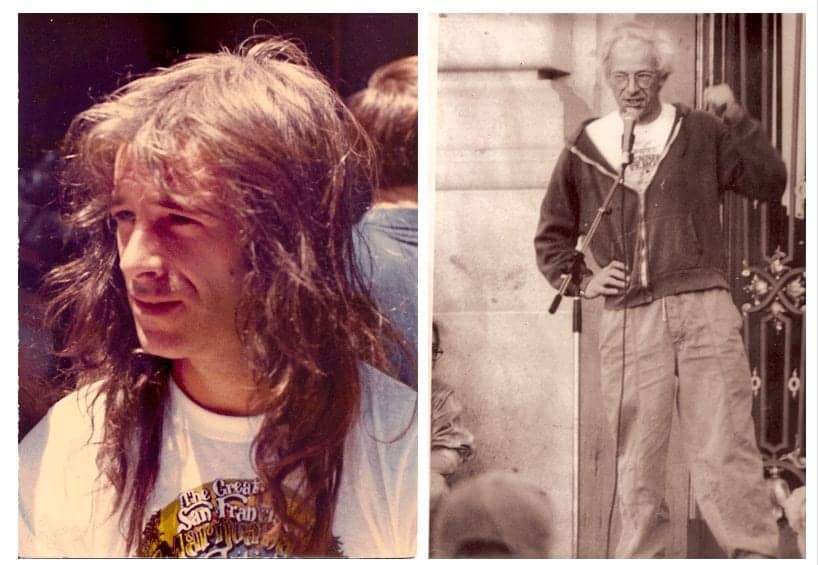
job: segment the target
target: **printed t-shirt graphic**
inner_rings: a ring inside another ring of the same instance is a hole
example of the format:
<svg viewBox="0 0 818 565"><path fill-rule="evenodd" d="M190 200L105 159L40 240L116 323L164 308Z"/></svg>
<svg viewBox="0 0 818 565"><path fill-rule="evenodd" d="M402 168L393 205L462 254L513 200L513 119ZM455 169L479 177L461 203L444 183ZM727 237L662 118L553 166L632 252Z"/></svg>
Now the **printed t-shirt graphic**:
<svg viewBox="0 0 818 565"><path fill-rule="evenodd" d="M672 128L675 114L673 107L669 105L663 105L661 113L655 120L648 124L637 124L635 128L634 141L632 152L632 161L625 170L625 184L641 193L646 190L661 159Z"/></svg>
<svg viewBox="0 0 818 565"><path fill-rule="evenodd" d="M138 555L144 557L175 557L198 558L223 557L287 557L293 555L293 546L272 506L264 503L260 481L256 479L218 479L181 493L175 499L150 517L142 533ZM294 503L289 508L299 524L309 524L314 517L303 509L299 514ZM334 543L329 552L329 557L343 557L338 539L334 538Z"/></svg>

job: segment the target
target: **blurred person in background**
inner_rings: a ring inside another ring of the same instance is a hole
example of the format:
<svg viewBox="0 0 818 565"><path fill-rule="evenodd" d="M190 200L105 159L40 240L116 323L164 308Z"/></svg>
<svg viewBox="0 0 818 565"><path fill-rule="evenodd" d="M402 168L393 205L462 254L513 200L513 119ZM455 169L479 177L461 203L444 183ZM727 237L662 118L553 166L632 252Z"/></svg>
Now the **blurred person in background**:
<svg viewBox="0 0 818 565"><path fill-rule="evenodd" d="M433 516L441 501L449 491L449 480L473 455L474 437L461 421L462 406L458 401L453 390L448 384L444 375L441 376L437 363L443 352L438 322L434 321L433 325L432 362L431 434L430 471L430 512Z"/></svg>
<svg viewBox="0 0 818 565"><path fill-rule="evenodd" d="M443 558L549 558L553 524L550 502L547 495L543 490L513 471L490 471L459 482L441 502L439 511L432 524L435 546L432 556Z"/></svg>
<svg viewBox="0 0 818 565"><path fill-rule="evenodd" d="M383 370L417 391L417 296L418 196L417 192L418 156L418 57L412 56L393 61L377 69L370 78L367 88L348 98L349 109L373 140L378 168L378 179L371 206L357 226L355 243L360 269L370 285L371 293L381 310L404 337L404 343L390 348L390 366Z"/></svg>

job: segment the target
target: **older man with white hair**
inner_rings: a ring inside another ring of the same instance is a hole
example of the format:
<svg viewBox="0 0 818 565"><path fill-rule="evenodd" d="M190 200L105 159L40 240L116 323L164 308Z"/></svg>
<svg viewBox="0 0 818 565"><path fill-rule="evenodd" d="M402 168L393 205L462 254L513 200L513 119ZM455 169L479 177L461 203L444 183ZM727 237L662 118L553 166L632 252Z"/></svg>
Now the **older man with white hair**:
<svg viewBox="0 0 818 565"><path fill-rule="evenodd" d="M632 21L616 28L600 50L603 73L619 108L603 117L586 122L569 141L554 170L543 204L535 241L538 266L551 283L558 287L563 275L572 271L578 237L585 235L611 187L622 172L621 181L589 247L600 269L596 274L581 264L582 279L568 290L585 298L606 297L599 330L603 398L617 439L617 497L622 526L616 557L659 557L665 553L670 529L664 495L667 449L673 411L677 410L696 501L719 544L730 556L773 556L777 553L778 532L754 434L749 369L740 331L742 320L730 297L719 208L723 191L732 190L757 200L779 200L787 180L784 165L757 122L748 116L727 85L712 86L704 93L708 113L661 101L660 92L671 71L673 47L665 33ZM622 136L632 127L633 139L628 156L623 156Z"/></svg>

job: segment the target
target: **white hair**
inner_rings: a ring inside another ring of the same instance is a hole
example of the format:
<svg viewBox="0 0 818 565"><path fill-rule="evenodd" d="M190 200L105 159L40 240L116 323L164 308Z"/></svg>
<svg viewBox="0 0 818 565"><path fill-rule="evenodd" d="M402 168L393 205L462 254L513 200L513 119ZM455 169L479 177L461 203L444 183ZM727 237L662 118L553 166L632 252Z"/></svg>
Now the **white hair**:
<svg viewBox="0 0 818 565"><path fill-rule="evenodd" d="M673 70L673 60L675 52L674 45L669 35L665 30L656 28L637 22L631 21L616 26L610 33L603 42L599 54L600 63L607 74L610 70L610 56L613 48L620 40L631 39L640 40L650 45L655 58L658 71L665 76L669 75Z"/></svg>

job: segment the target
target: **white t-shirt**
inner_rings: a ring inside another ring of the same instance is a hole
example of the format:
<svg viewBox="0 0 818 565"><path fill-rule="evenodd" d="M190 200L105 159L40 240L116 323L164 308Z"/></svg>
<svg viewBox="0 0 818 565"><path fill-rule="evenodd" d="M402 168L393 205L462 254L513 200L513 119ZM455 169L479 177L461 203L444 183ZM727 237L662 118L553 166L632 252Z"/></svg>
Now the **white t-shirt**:
<svg viewBox="0 0 818 565"><path fill-rule="evenodd" d="M256 504L259 484L254 471L250 446L263 417L233 417L214 414L195 404L173 383L166 413L159 475L145 515L141 545L154 554L168 552L189 557L288 555L288 548L274 538L260 541L261 523L276 520L269 509ZM95 461L104 415L102 401L87 409L95 391L89 386L60 400L20 444L19 542L21 556L125 556L125 546L117 515L112 516L113 490L100 475ZM417 448L416 395L411 389L365 365L361 371L361 414L345 441L344 462L333 525L334 554L349 557L404 557L416 554ZM91 412L95 420L92 435Z"/></svg>
<svg viewBox="0 0 818 565"><path fill-rule="evenodd" d="M638 192L643 193L651 181L661 159L669 139L675 118L675 108L669 104L662 104L659 116L648 124L634 124L634 142L632 150L632 161L625 170L625 184ZM586 131L596 147L614 169L619 169L622 152L621 140L624 128L621 116L617 110L590 123L587 127Z"/></svg>

